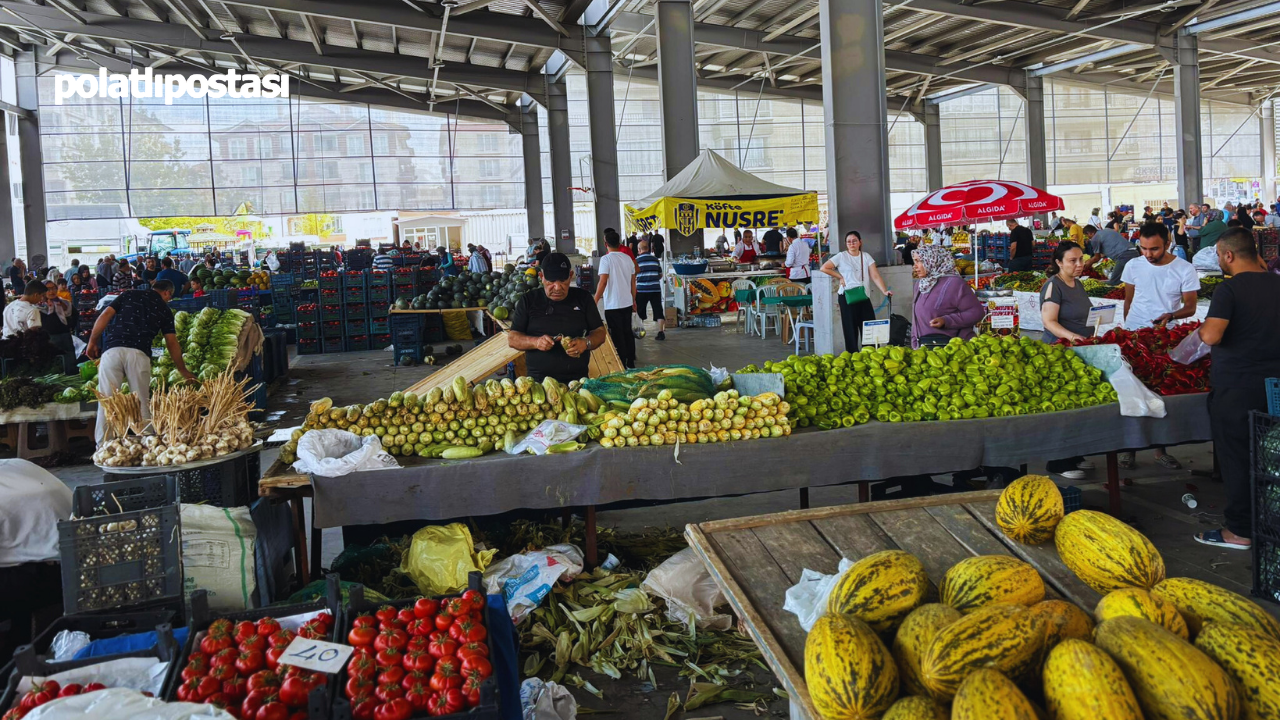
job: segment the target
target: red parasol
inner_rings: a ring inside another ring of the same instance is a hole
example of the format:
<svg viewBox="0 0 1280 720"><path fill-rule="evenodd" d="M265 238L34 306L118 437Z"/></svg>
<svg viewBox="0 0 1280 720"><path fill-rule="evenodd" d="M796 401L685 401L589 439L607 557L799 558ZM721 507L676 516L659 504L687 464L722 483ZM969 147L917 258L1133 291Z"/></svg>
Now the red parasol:
<svg viewBox="0 0 1280 720"><path fill-rule="evenodd" d="M1037 188L1013 181L979 180L957 184L932 192L895 219L895 229L930 228L966 223L998 220L1062 210L1064 206L1062 199Z"/></svg>

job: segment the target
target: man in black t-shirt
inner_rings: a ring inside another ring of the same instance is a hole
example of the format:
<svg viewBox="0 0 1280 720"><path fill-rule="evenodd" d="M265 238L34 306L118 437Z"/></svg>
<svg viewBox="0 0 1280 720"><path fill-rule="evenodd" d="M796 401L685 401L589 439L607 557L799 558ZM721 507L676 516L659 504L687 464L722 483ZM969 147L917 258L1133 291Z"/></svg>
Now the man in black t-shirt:
<svg viewBox="0 0 1280 720"><path fill-rule="evenodd" d="M1011 272L1032 270L1032 265L1034 237L1030 229L1020 225L1015 219L1008 219L1006 223L1010 233L1009 260L1008 269Z"/></svg>
<svg viewBox="0 0 1280 720"><path fill-rule="evenodd" d="M98 391L104 395L115 393L126 379L139 400L144 421L150 419L149 388L151 376L151 346L156 334L162 334L176 369L190 382L196 379L184 364L181 347L176 338L173 314L167 304L174 291L173 284L166 280L156 280L149 290L127 290L121 293L102 311L94 325L85 354L92 359L100 358L98 373ZM99 403L96 431L96 439L101 442L106 426L104 411Z"/></svg>
<svg viewBox="0 0 1280 720"><path fill-rule="evenodd" d="M1206 318L1199 331L1200 340L1211 347L1210 393L1208 403L1211 432L1220 471L1228 493L1223 529L1196 534L1195 539L1201 543L1236 549L1248 549L1251 545L1252 528L1250 470L1251 439L1249 419L1250 410L1267 411L1265 378L1280 376L1280 277L1267 271L1257 254L1252 233L1242 228L1233 228L1220 235L1216 247L1220 267L1228 277L1215 289Z"/></svg>
<svg viewBox="0 0 1280 720"><path fill-rule="evenodd" d="M763 250L762 254L767 255L782 255L781 247L784 237L781 231L777 228L772 228L764 233L762 240Z"/></svg>
<svg viewBox="0 0 1280 720"><path fill-rule="evenodd" d="M592 295L584 290L570 285L572 268L567 256L561 253L549 253L540 265L542 288L529 291L516 303L507 335L510 348L526 352L526 365L529 376L539 381L549 376L563 383L588 377L589 353L604 344L607 331Z"/></svg>

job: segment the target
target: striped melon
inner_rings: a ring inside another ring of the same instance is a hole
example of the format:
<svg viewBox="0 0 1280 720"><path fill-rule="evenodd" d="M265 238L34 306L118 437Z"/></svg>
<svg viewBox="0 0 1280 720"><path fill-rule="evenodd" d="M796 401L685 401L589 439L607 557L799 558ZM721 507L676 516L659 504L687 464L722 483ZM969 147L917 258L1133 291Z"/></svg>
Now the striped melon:
<svg viewBox="0 0 1280 720"><path fill-rule="evenodd" d="M943 707L928 697L918 696L908 696L898 699L880 720L948 720L948 714Z"/></svg>
<svg viewBox="0 0 1280 720"><path fill-rule="evenodd" d="M977 610L938 631L921 659L921 680L931 696L944 701L953 696L965 678L974 670L985 668L998 670L1013 678L1020 678L1035 666L1043 639L1044 629L1038 618L1021 605L999 604Z"/></svg>
<svg viewBox="0 0 1280 720"><path fill-rule="evenodd" d="M1280 641L1280 622L1255 603L1236 593L1203 581L1190 578L1170 578L1154 586L1153 594L1172 603L1183 616L1193 637L1197 634L1203 624L1211 621L1236 623L1252 626Z"/></svg>
<svg viewBox="0 0 1280 720"><path fill-rule="evenodd" d="M1049 653L1061 642L1068 639L1082 640L1091 642L1094 624L1086 612L1072 603L1061 600L1045 600L1028 609L1039 621L1043 627L1044 637L1037 659L1036 668L1042 668Z"/></svg>
<svg viewBox="0 0 1280 720"><path fill-rule="evenodd" d="M952 706L951 720L1038 720L1036 709L1014 683L998 671L987 669L978 669L967 676L959 688Z"/></svg>
<svg viewBox="0 0 1280 720"><path fill-rule="evenodd" d="M1045 698L1050 716L1057 720L1142 720L1143 716L1136 698L1121 670L1106 652L1081 639L1065 639L1049 653L1043 672L1043 685Z"/></svg>
<svg viewBox="0 0 1280 720"><path fill-rule="evenodd" d="M1101 512L1082 510L1071 513L1059 523L1055 536L1055 544L1062 561L1085 583L1101 594L1125 587L1138 587L1149 589L1165 577L1164 563L1159 553L1146 537L1121 521Z"/></svg>
<svg viewBox="0 0 1280 720"><path fill-rule="evenodd" d="M1100 600L1094 611L1096 619L1100 622L1120 616L1132 616L1144 618L1166 629L1184 639L1190 638L1186 622L1173 604L1144 589L1136 588L1125 588L1110 592Z"/></svg>
<svg viewBox="0 0 1280 720"><path fill-rule="evenodd" d="M1006 555L987 555L967 558L952 566L946 573L940 588L941 599L944 603L965 613L993 604L1008 603L1030 606L1042 600L1045 593L1043 582L1038 573L1030 564Z"/></svg>
<svg viewBox="0 0 1280 720"><path fill-rule="evenodd" d="M1028 475L1014 481L1003 490L996 506L996 523L1008 537L1025 544L1040 544L1052 539L1056 527L1064 515L1064 502L1060 491L1049 477L1037 475Z"/></svg>
<svg viewBox="0 0 1280 720"><path fill-rule="evenodd" d="M1280 717L1280 642L1251 626L1219 622L1211 622L1206 624L1196 638L1195 646L1217 662L1236 681L1236 689L1242 703L1244 720L1275 720Z"/></svg>
<svg viewBox="0 0 1280 720"><path fill-rule="evenodd" d="M919 560L912 555L900 550L889 550L870 555L860 560L842 574L829 595L827 609L828 613L855 615L878 632L890 631L909 613L923 602L929 587L927 574Z"/></svg>
<svg viewBox="0 0 1280 720"><path fill-rule="evenodd" d="M814 706L824 720L869 720L880 717L896 698L898 690L898 673L892 657L877 635L866 623L852 616L827 613L819 618L808 635L805 647L805 680Z"/></svg>
<svg viewBox="0 0 1280 720"><path fill-rule="evenodd" d="M933 638L940 629L960 619L962 614L952 607L937 603L929 603L916 608L904 619L897 631L892 644L892 652L897 664L903 693L911 695L924 695L928 692L920 678L920 660Z"/></svg>
<svg viewBox="0 0 1280 720"><path fill-rule="evenodd" d="M1110 655L1120 667L1139 701L1146 720L1237 720L1240 704L1230 676L1212 660L1185 640L1152 622L1134 616L1122 616L1100 623L1095 630L1095 644Z"/></svg>

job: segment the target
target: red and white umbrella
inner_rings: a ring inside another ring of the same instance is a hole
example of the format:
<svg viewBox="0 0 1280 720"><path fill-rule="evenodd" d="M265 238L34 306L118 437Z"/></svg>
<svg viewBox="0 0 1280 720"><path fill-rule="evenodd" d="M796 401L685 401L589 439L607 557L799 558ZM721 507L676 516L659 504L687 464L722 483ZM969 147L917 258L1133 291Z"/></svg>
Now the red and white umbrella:
<svg viewBox="0 0 1280 720"><path fill-rule="evenodd" d="M1015 181L979 180L956 184L930 193L895 219L895 229L930 228L973 222L994 221L1062 210L1064 206L1062 199L1043 190Z"/></svg>

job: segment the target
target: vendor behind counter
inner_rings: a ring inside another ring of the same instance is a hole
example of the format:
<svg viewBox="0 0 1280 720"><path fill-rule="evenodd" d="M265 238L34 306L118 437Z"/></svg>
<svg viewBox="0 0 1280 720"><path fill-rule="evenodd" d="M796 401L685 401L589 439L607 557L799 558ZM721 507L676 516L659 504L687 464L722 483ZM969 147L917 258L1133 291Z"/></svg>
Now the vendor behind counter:
<svg viewBox="0 0 1280 720"><path fill-rule="evenodd" d="M515 305L508 334L509 347L525 352L527 373L538 382L549 376L565 384L588 376L590 351L600 348L605 341L606 330L593 296L583 289L571 286L572 266L566 255L559 253L550 253L540 266L542 289L528 292Z"/></svg>

